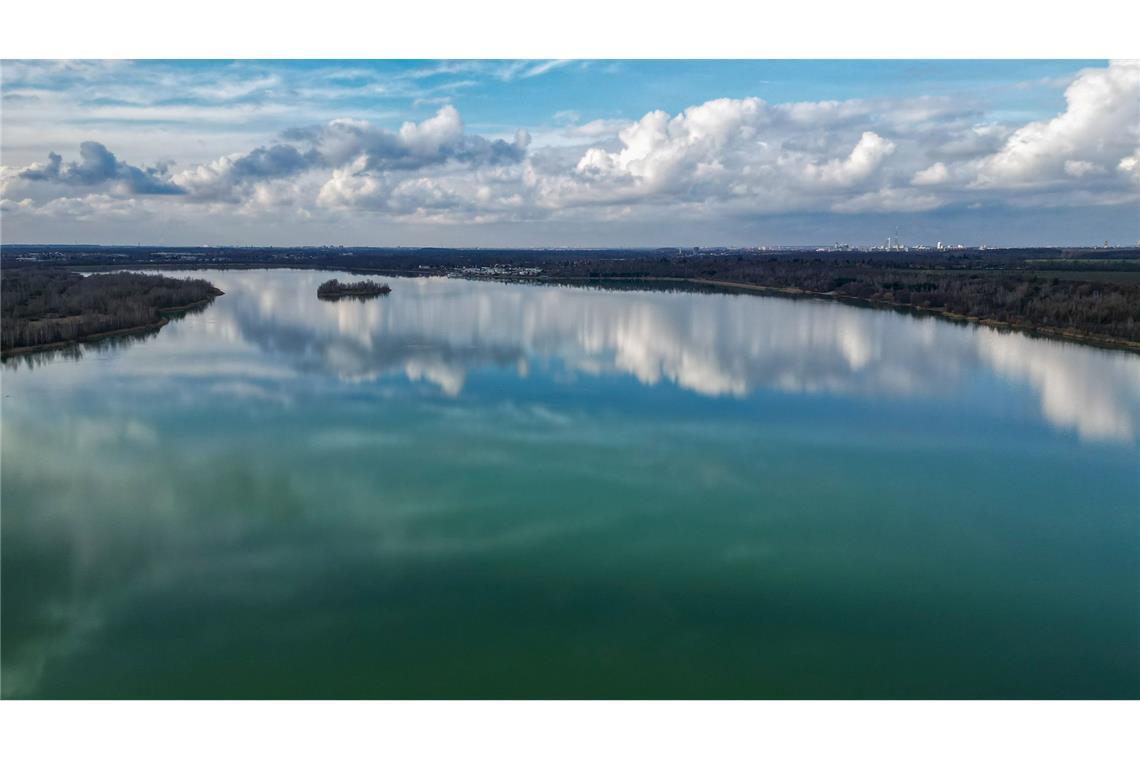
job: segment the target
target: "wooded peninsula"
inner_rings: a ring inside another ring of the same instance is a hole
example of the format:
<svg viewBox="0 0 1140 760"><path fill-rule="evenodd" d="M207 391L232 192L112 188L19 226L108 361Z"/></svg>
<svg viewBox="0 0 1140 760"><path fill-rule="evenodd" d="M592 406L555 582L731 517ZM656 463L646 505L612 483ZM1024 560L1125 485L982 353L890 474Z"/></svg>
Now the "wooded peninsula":
<svg viewBox="0 0 1140 760"><path fill-rule="evenodd" d="M120 273L84 275L59 269L5 267L0 273L0 350L6 355L45 348L61 347L78 342L137 331L157 329L166 323L171 313L207 303L222 292L206 280L174 278L155 274Z"/></svg>

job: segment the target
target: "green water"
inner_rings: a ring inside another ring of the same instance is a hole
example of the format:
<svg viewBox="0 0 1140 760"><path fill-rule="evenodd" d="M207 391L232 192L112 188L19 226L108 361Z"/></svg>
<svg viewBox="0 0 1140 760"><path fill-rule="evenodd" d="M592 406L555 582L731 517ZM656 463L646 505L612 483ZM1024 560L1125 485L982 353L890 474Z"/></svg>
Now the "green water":
<svg viewBox="0 0 1140 760"><path fill-rule="evenodd" d="M718 294L609 291L433 279L393 279L391 295L371 301L318 302L315 287L334 274L275 270L204 274L228 294L149 338L5 363L2 373L2 689L4 697L775 697L1140 697L1140 356L833 303Z"/></svg>

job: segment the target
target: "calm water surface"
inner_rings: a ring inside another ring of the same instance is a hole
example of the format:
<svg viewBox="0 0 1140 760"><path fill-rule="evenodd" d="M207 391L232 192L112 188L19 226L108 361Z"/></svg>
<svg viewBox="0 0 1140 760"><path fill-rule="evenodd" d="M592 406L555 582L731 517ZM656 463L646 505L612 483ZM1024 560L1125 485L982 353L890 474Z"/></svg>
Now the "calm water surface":
<svg viewBox="0 0 1140 760"><path fill-rule="evenodd" d="M5 697L1140 697L1140 356L827 302L697 293L623 292L434 279L392 279L392 295L372 301L318 302L315 287L332 274L278 270L205 274L228 294L148 339L8 362L2 370L2 690Z"/></svg>

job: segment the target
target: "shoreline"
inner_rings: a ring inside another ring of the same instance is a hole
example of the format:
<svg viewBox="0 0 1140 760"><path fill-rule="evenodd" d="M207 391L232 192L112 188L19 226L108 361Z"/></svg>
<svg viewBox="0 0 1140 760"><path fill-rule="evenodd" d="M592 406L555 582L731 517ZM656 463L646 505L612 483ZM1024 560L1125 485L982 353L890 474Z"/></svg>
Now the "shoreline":
<svg viewBox="0 0 1140 760"><path fill-rule="evenodd" d="M115 337L142 334L159 330L171 321L166 315L171 315L183 312L212 303L215 298L225 293L221 291L216 295L187 304L176 306L159 308L160 319L155 322L142 325L95 333L71 340L17 347L4 350L0 355L0 359L6 359L10 357L62 349L86 343L92 343Z"/></svg>
<svg viewBox="0 0 1140 760"><path fill-rule="evenodd" d="M1021 324L990 318L967 315L942 309L910 304L901 304L890 301L849 296L827 292L807 291L795 288L782 289L762 286L750 286L746 283L732 283L723 281L696 279L689 282L726 287L760 288L769 292L775 291L789 295L805 295L824 298L841 302L848 302L940 317L952 321L970 323L1032 335L1058 338L1072 342L1094 345L1098 347L1140 352L1140 342L1109 336L1103 336L1076 330L1039 325Z"/></svg>
<svg viewBox="0 0 1140 760"><path fill-rule="evenodd" d="M476 276L454 275L464 279L526 284L583 284L607 282L673 282L780 296L818 298L874 308L887 308L903 313L931 316L954 322L978 324L998 329L1105 349L1140 353L1140 341L1041 325L1022 324L946 311L942 309L790 287L767 286L749 283L700 278L641 276L635 277L548 277ZM194 271L217 270L293 269L314 271L345 272L353 274L384 274L403 277L452 276L445 272L385 268L308 266L299 262L277 264L261 262L241 265L225 264L204 267L175 264L149 265L141 269ZM74 267L75 271L114 271L124 268L116 265L95 265L87 267Z"/></svg>
<svg viewBox="0 0 1140 760"><path fill-rule="evenodd" d="M1140 353L1140 342L1068 329L1045 326L1019 324L990 318L971 316L936 308L838 294L831 292L812 291L793 287L782 287L700 278L658 277L647 276L632 278L607 278L609 282L653 282L680 283L706 286L730 290L741 290L754 293L797 298L817 298L875 308L885 308L900 312L942 318L952 322L976 324L1006 331L1022 333L1034 337L1046 337L1104 349ZM554 284L563 283L568 284L597 282L603 278L557 278L547 279L487 278L507 282L545 282Z"/></svg>

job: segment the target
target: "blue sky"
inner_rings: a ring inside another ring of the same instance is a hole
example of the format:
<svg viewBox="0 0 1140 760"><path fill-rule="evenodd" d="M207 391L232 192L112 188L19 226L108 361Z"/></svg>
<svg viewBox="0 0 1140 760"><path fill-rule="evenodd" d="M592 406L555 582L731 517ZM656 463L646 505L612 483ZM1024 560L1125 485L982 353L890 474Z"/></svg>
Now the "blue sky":
<svg viewBox="0 0 1140 760"><path fill-rule="evenodd" d="M1031 244L1134 243L1140 236L1140 111L1140 66L1128 62L1087 61L350 61L5 61L3 68L3 242L59 242L567 246L878 242L897 226L912 243Z"/></svg>

